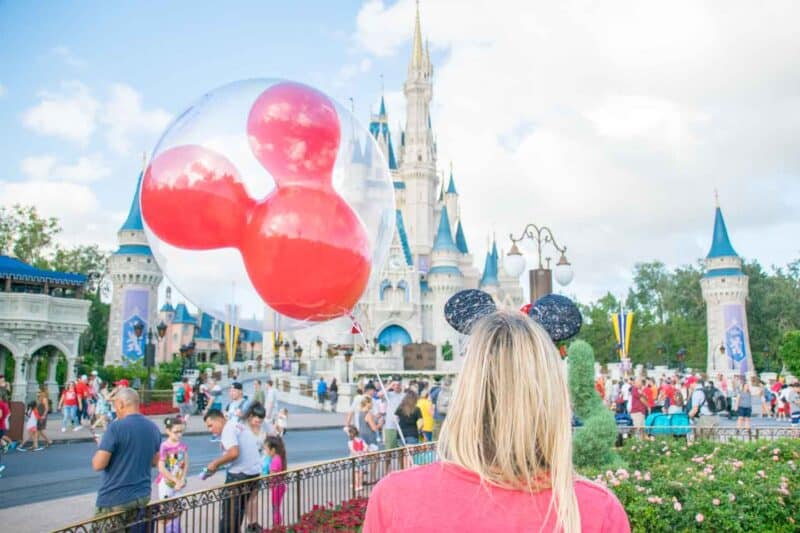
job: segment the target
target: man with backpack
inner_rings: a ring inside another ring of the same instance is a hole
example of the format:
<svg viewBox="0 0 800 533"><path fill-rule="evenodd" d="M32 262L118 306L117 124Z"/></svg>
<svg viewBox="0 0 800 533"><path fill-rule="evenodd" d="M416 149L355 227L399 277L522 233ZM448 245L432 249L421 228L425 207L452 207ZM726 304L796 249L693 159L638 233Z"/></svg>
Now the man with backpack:
<svg viewBox="0 0 800 533"><path fill-rule="evenodd" d="M447 414L452 394L450 378L445 378L438 390L434 402L434 440L438 440L438 437L441 430L441 427Z"/></svg>
<svg viewBox="0 0 800 533"><path fill-rule="evenodd" d="M713 382L710 381L705 384L702 380L698 380L693 385L693 389L687 409L690 420L693 420L697 429L697 438L709 438L713 435L713 430L719 426L720 420L717 413L724 410L725 406L725 397L722 392L714 388Z"/></svg>

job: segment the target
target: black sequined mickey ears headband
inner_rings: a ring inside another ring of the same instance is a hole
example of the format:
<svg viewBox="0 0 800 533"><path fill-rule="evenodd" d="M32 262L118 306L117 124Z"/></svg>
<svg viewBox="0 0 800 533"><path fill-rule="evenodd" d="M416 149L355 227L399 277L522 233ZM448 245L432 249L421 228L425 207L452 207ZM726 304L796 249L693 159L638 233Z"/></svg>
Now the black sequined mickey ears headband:
<svg viewBox="0 0 800 533"><path fill-rule="evenodd" d="M582 325L582 317L575 303L566 297L554 294L550 294L541 298L531 305L526 305L523 309L527 308L527 314L547 331L553 341L558 342L569 339L578 333ZM452 296L444 306L444 312L447 322L455 329L463 334L469 334L473 324L479 319L496 311L497 307L492 297L486 292L475 289L468 289L459 292Z"/></svg>

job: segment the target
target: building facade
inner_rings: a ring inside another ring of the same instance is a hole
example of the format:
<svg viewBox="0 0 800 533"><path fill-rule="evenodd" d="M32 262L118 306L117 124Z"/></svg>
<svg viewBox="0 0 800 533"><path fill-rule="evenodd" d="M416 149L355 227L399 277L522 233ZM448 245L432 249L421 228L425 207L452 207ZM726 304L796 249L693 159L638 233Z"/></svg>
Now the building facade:
<svg viewBox="0 0 800 533"><path fill-rule="evenodd" d="M754 373L753 359L751 350L746 309L746 301L748 294L748 278L742 270L742 261L731 244L721 209L717 205L711 248L705 260L706 271L701 281L702 294L707 306L707 373L712 377L720 373L742 375Z"/></svg>

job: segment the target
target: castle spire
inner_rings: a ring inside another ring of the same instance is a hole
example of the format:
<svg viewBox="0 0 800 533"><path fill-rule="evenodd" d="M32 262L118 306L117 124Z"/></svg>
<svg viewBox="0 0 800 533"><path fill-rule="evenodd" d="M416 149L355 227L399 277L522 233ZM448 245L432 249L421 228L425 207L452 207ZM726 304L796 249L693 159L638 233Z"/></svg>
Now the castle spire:
<svg viewBox="0 0 800 533"><path fill-rule="evenodd" d="M717 205L715 212L715 222L711 248L706 258L729 257L738 257L738 255L732 246L728 234L721 208Z"/></svg>
<svg viewBox="0 0 800 533"><path fill-rule="evenodd" d="M419 0L416 0L416 7L415 28L414 32L411 62L411 67L415 69L421 69L424 61L420 19L419 6Z"/></svg>
<svg viewBox="0 0 800 533"><path fill-rule="evenodd" d="M442 205L439 224L437 233L433 248L434 251L440 250L459 251L453 240L448 214L447 207Z"/></svg>

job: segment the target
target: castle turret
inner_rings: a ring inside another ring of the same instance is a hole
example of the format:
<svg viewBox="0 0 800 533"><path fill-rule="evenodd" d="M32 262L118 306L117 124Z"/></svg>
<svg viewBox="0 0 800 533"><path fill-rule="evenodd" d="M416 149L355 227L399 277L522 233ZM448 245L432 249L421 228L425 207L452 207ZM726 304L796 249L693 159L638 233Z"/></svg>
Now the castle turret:
<svg viewBox="0 0 800 533"><path fill-rule="evenodd" d="M705 260L706 271L701 281L702 294L707 306L707 371L711 376L720 373L741 375L754 372L752 353L751 354L746 309L746 301L749 289L748 278L742 270L742 261L731 244L721 209L718 204L715 214L714 230L711 248Z"/></svg>
<svg viewBox="0 0 800 533"><path fill-rule="evenodd" d="M118 365L123 360L134 361L143 360L146 337L149 328L155 329L157 322L157 292L163 276L153 256L144 231L139 200L139 191L143 173L139 177L128 216L118 233L119 247L108 260L108 273L113 285L113 295L109 318L108 340L105 355L105 365ZM140 321L144 327L141 337L136 336L134 327Z"/></svg>
<svg viewBox="0 0 800 533"><path fill-rule="evenodd" d="M444 306L449 296L463 288L463 276L459 265L461 254L453 239L449 221L447 207L443 206L441 210L438 228L433 247L431 267L427 278L429 287L433 294L432 310L434 322L434 329L432 333L434 342L443 342L449 339L453 344L454 335L449 333L453 330L447 327L444 318Z"/></svg>

